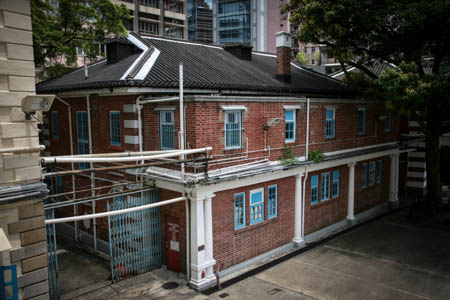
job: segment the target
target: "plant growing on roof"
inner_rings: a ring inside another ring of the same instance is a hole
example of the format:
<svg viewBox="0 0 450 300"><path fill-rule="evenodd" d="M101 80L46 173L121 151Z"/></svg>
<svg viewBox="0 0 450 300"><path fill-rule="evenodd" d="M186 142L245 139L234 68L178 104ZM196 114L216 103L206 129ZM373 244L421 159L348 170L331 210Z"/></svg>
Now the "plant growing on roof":
<svg viewBox="0 0 450 300"><path fill-rule="evenodd" d="M318 162L322 160L326 156L319 150L321 149L314 149L316 150L311 150L308 155L308 160L315 161L313 162Z"/></svg>
<svg viewBox="0 0 450 300"><path fill-rule="evenodd" d="M317 53L316 51L313 55L313 58L316 64L319 65L321 64L321 54L319 50Z"/></svg>
<svg viewBox="0 0 450 300"><path fill-rule="evenodd" d="M286 165L298 164L299 162L294 156L292 153L291 148L285 145L283 145L283 150L282 148L283 153L282 154L278 159L281 163L283 165L288 166Z"/></svg>
<svg viewBox="0 0 450 300"><path fill-rule="evenodd" d="M296 55L295 60L298 64L302 66L306 65L306 61L307 62L305 54L302 52L300 52Z"/></svg>

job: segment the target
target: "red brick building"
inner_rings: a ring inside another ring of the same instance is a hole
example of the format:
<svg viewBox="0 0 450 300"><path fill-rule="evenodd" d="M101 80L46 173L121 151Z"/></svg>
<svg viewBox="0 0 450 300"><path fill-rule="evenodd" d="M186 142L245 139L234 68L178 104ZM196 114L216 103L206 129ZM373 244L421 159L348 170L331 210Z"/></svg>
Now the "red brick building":
<svg viewBox="0 0 450 300"><path fill-rule="evenodd" d="M82 69L39 84L37 88L40 93L53 92L67 104L55 102L44 133L49 155L70 155L69 118L71 112L74 154L169 150L179 148L180 116L178 67L181 61L184 66L184 113L186 150L212 146L207 162L201 157L188 157L183 181L179 163L168 162L164 165L104 173L94 179L95 185L110 185L140 174L159 188L161 201L185 195L189 198L187 210L183 202L164 206L160 209L163 257L162 264L189 274L192 287L203 289L216 283L213 271L219 269L225 275L277 253L297 247L385 210L397 203L399 120L388 116L382 103L361 98L339 81L302 68L289 60L290 36L280 32L277 36L277 55L254 52L246 46L219 47L153 37L130 36L109 44L108 58L90 66L86 77ZM99 236L108 237L105 221L98 219L96 224ZM77 176L76 187L87 186L91 179ZM61 188L71 190L71 178L67 177ZM81 133L85 128L76 123L89 123L90 134ZM167 231L176 227L176 236L172 240ZM105 210L106 204L98 201L97 211ZM85 112L89 112L88 121L83 121ZM179 253L174 259L172 250Z"/></svg>

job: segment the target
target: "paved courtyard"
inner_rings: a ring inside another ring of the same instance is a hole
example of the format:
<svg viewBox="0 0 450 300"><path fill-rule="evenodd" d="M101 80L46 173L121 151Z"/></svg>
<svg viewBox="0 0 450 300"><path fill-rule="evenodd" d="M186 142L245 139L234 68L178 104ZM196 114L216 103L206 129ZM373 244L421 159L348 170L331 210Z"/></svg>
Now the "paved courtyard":
<svg viewBox="0 0 450 300"><path fill-rule="evenodd" d="M411 223L406 218L407 209L366 224L302 254L211 295L215 299L333 299L378 299L412 300L419 299L450 299L450 227Z"/></svg>
<svg viewBox="0 0 450 300"><path fill-rule="evenodd" d="M450 226L412 223L406 217L407 209L398 212L370 222L337 237L312 249L210 295L197 293L186 286L186 281L175 273L165 271L161 269L113 284L99 281L97 290L81 294L74 299L107 299L111 300L128 299L250 299L273 299L332 300L336 299L349 300L355 299L382 300L450 299ZM179 285L167 288L167 282L174 282Z"/></svg>

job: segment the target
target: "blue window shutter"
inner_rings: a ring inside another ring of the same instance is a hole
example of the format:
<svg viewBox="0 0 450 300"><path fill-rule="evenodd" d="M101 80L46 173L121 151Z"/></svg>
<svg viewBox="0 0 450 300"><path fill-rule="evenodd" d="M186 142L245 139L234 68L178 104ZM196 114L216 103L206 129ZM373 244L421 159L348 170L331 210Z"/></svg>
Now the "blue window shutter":
<svg viewBox="0 0 450 300"><path fill-rule="evenodd" d="M369 165L369 174L368 178L369 178L368 182L369 186L371 186L375 184L375 162L370 162Z"/></svg>
<svg viewBox="0 0 450 300"><path fill-rule="evenodd" d="M377 184L380 184L382 180L382 160L378 160L377 163L376 178L377 176Z"/></svg>
<svg viewBox="0 0 450 300"><path fill-rule="evenodd" d="M391 130L392 119L392 115L393 114L389 113L385 120L385 132L390 132Z"/></svg>
<svg viewBox="0 0 450 300"><path fill-rule="evenodd" d="M339 196L339 170L334 170L333 173L333 184L332 197L334 198Z"/></svg>
<svg viewBox="0 0 450 300"><path fill-rule="evenodd" d="M18 298L18 290L17 271L17 267L14 263L13 265L5 266L0 266L0 299L5 300L17 300ZM9 287L9 291L8 295L10 292L11 294L7 296L7 291L7 287ZM9 273L9 276L6 275L6 273Z"/></svg>
<svg viewBox="0 0 450 300"><path fill-rule="evenodd" d="M120 112L116 111L110 111L110 139L111 145L121 145L121 129Z"/></svg>
<svg viewBox="0 0 450 300"><path fill-rule="evenodd" d="M58 113L57 111L53 111L51 112L52 132L52 137L54 138L58 138L60 137L59 128L59 122Z"/></svg>
<svg viewBox="0 0 450 300"><path fill-rule="evenodd" d="M89 154L89 144L88 135L87 116L87 112L85 111L80 111L76 112L76 118L77 138L77 142L78 154ZM79 163L79 168L81 169L85 169L89 168L89 163Z"/></svg>
<svg viewBox="0 0 450 300"><path fill-rule="evenodd" d="M318 175L315 175L311 176L311 204L319 203L318 202Z"/></svg>
<svg viewBox="0 0 450 300"><path fill-rule="evenodd" d="M268 189L268 218L276 217L277 215L277 187L275 184L274 186L270 186Z"/></svg>

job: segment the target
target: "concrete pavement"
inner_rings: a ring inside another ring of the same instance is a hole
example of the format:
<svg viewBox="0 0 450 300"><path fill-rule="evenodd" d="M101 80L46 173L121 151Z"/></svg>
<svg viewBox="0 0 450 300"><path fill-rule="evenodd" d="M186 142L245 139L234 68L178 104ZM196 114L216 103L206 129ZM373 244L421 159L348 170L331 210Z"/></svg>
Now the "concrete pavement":
<svg viewBox="0 0 450 300"><path fill-rule="evenodd" d="M215 293L210 296L216 299L341 299L349 300L355 299L394 299L398 300L433 299L450 299L450 227L439 227L423 224L415 224L407 221L405 217L406 211L402 211L364 225L341 236L238 283Z"/></svg>

